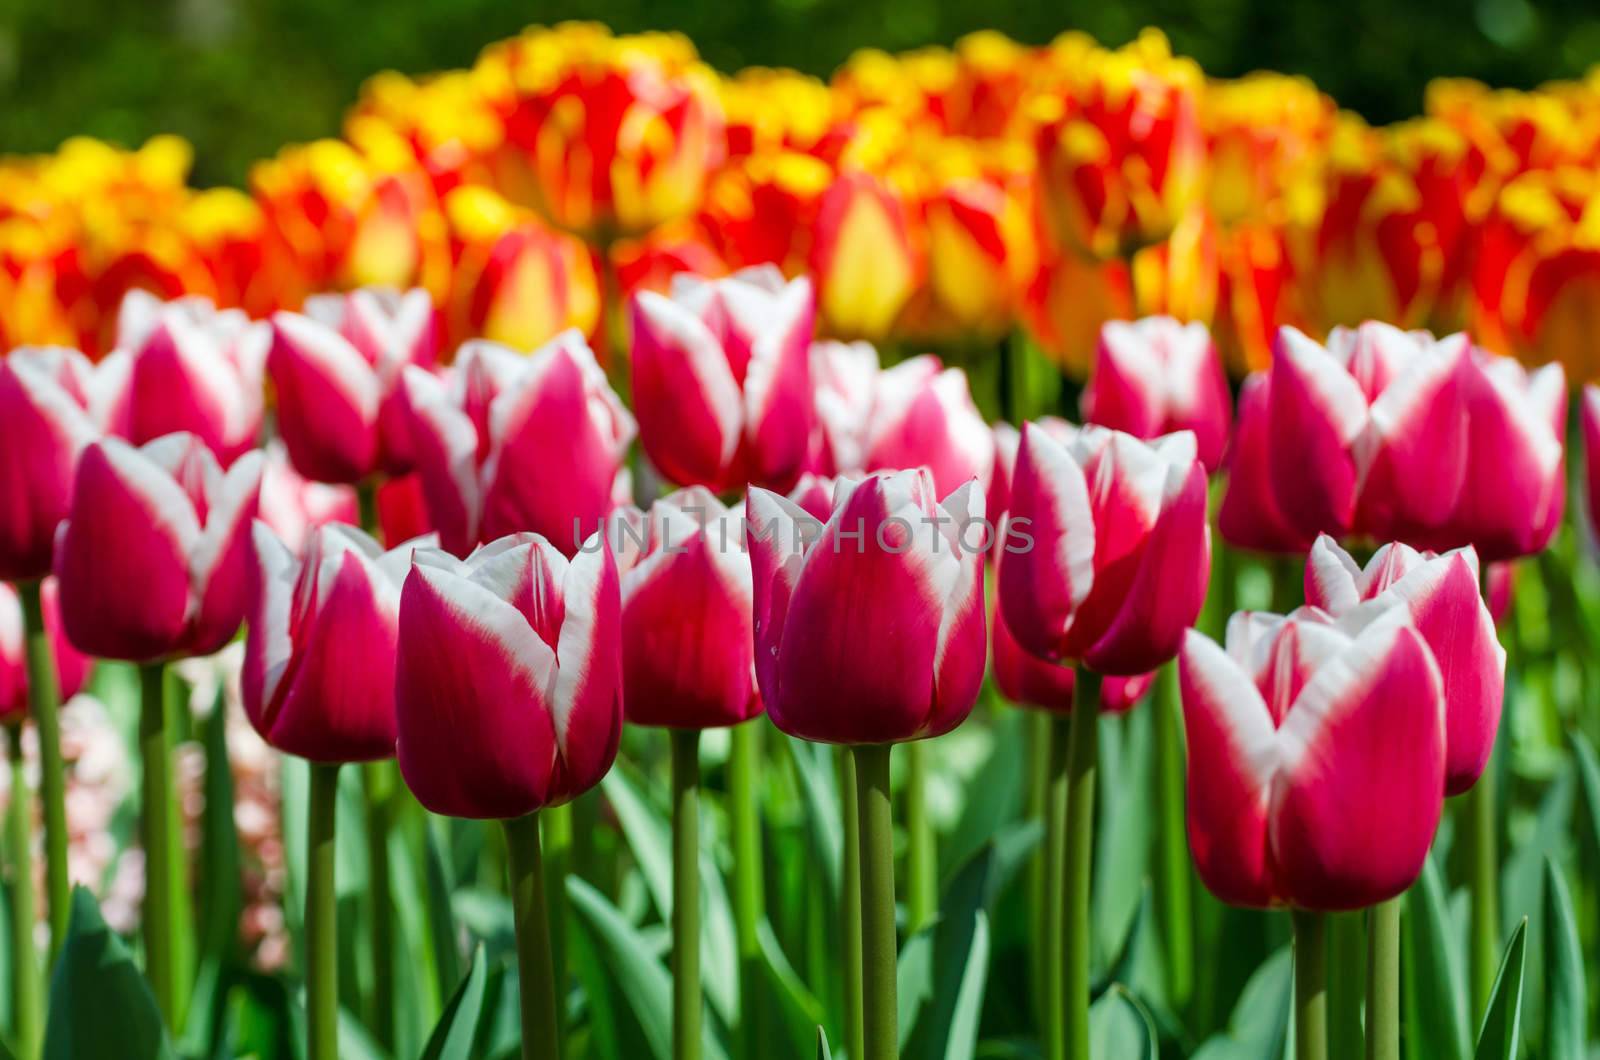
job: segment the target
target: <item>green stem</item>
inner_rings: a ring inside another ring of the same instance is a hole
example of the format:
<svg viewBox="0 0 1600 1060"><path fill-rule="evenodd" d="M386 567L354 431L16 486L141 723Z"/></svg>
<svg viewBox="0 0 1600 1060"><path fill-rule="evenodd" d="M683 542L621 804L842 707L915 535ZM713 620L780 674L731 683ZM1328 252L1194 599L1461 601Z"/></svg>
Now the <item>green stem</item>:
<svg viewBox="0 0 1600 1060"><path fill-rule="evenodd" d="M756 778L762 753L762 719L758 717L732 728L728 764L729 813L733 858L734 884L733 904L740 969L740 1009L736 1040L741 1044L740 1055L756 1056L766 1038L763 1025L762 987L762 959L758 929L764 907L760 791Z"/></svg>
<svg viewBox="0 0 1600 1060"><path fill-rule="evenodd" d="M1327 1060L1326 917L1322 914L1295 909L1293 913L1296 1047L1296 1060Z"/></svg>
<svg viewBox="0 0 1600 1060"><path fill-rule="evenodd" d="M507 843L511 898L513 906L518 959L524 1060L560 1060L560 1048L549 914L546 903L538 814L503 821Z"/></svg>
<svg viewBox="0 0 1600 1060"><path fill-rule="evenodd" d="M1470 969L1474 1019L1487 1012L1500 957L1500 929L1494 764L1492 759L1472 790L1465 797L1467 808L1467 844L1470 867L1469 883L1471 900L1471 952Z"/></svg>
<svg viewBox="0 0 1600 1060"><path fill-rule="evenodd" d="M893 867L893 831L890 780L891 744L854 746L857 781L861 875L860 893L863 961L863 1060L895 1060L898 1055L897 1002L897 945Z"/></svg>
<svg viewBox="0 0 1600 1060"><path fill-rule="evenodd" d="M845 1040L846 1056L853 1058L862 1057L864 1050L861 882L861 854L855 757L847 748L836 748L836 760L842 828L843 850L839 904L841 922Z"/></svg>
<svg viewBox="0 0 1600 1060"><path fill-rule="evenodd" d="M10 762L10 795L6 820L7 865L11 882L13 1019L16 1051L21 1060L37 1060L42 1038L43 997L39 959L33 943L36 920L31 850L31 818L21 741L21 726L19 722L7 727Z"/></svg>
<svg viewBox="0 0 1600 1060"><path fill-rule="evenodd" d="M1155 703L1155 765L1160 823L1158 881L1163 932L1167 947L1170 1001L1181 1010L1192 996L1194 981L1194 950L1192 886L1185 817L1185 753L1181 703L1178 697L1176 667L1170 663L1161 670Z"/></svg>
<svg viewBox="0 0 1600 1060"><path fill-rule="evenodd" d="M1030 710L1026 713L1028 760L1028 809L1030 819L1039 822L1046 839L1028 862L1027 902L1032 914L1029 951L1031 992L1036 1022L1044 1028L1059 1009L1052 1000L1059 995L1047 986L1046 967L1051 944L1045 941L1054 937L1047 931L1046 898L1052 877L1049 871L1049 794L1051 782L1051 734L1057 721L1048 711Z"/></svg>
<svg viewBox="0 0 1600 1060"><path fill-rule="evenodd" d="M700 968L699 821L699 730L675 730L670 731L671 757L673 863L672 964L674 995L673 1060L699 1060L701 1036L702 1000Z"/></svg>
<svg viewBox="0 0 1600 1060"><path fill-rule="evenodd" d="M304 924L306 952L305 961L307 1008L307 1055L310 1060L337 1060L338 965L335 870L335 822L339 764L311 763L307 831L307 882Z"/></svg>
<svg viewBox="0 0 1600 1060"><path fill-rule="evenodd" d="M1065 835L1065 944L1064 995L1066 1056L1072 1060L1089 1060L1089 971L1091 931L1090 905L1098 748L1097 722L1100 704L1101 676L1080 665L1076 673L1075 703L1071 719Z"/></svg>
<svg viewBox="0 0 1600 1060"><path fill-rule="evenodd" d="M1367 979L1366 1060L1400 1060L1400 945L1401 897L1396 897L1373 907L1370 912Z"/></svg>
<svg viewBox="0 0 1600 1060"><path fill-rule="evenodd" d="M147 979L169 1030L177 1031L176 944L175 900L178 834L174 824L170 741L167 720L164 663L156 662L141 665L141 706L139 732L142 778L141 823L146 875L142 922Z"/></svg>
<svg viewBox="0 0 1600 1060"><path fill-rule="evenodd" d="M391 830L394 787L390 761L367 762L362 769L365 791L366 831L371 917L371 942L373 957L373 998L372 1015L374 1036L387 1051L394 1048L394 982L392 926L394 915L390 881L389 836Z"/></svg>
<svg viewBox="0 0 1600 1060"><path fill-rule="evenodd" d="M1329 914L1327 920L1328 972L1327 997L1330 1052L1335 1057L1359 1057L1363 1048L1362 1008L1363 986L1366 982L1367 964L1365 914L1361 911Z"/></svg>
<svg viewBox="0 0 1600 1060"><path fill-rule="evenodd" d="M358 516L361 528L381 543L381 528L377 503L377 484L375 478L369 477L358 482L355 487L358 505Z"/></svg>
<svg viewBox="0 0 1600 1060"><path fill-rule="evenodd" d="M38 738L41 775L39 794L42 803L46 853L46 886L50 932L49 962L52 968L65 938L70 907L70 884L67 865L68 833L65 809L65 769L60 745L59 686L50 638L44 624L38 582L26 582L17 586L23 609L26 638L26 663L31 712Z"/></svg>
<svg viewBox="0 0 1600 1060"><path fill-rule="evenodd" d="M1036 944L1043 952L1043 980L1045 998L1044 1040L1046 1060L1064 1060L1067 1054L1066 1007L1061 1000L1067 996L1067 845L1072 725L1070 716L1047 715L1050 725L1047 741L1047 785L1045 799L1044 881L1043 907L1038 919L1041 927Z"/></svg>
<svg viewBox="0 0 1600 1060"><path fill-rule="evenodd" d="M542 820L545 887L550 904L551 955L558 1033L565 1030L567 985L566 922L567 913L566 882L570 870L573 842L573 813L571 802L541 811Z"/></svg>
<svg viewBox="0 0 1600 1060"><path fill-rule="evenodd" d="M904 744L903 752L906 758L905 817L908 840L907 856L908 888L907 892L908 934L914 933L931 922L937 912L937 854L932 826L927 813L926 791L927 781L927 751L922 740Z"/></svg>

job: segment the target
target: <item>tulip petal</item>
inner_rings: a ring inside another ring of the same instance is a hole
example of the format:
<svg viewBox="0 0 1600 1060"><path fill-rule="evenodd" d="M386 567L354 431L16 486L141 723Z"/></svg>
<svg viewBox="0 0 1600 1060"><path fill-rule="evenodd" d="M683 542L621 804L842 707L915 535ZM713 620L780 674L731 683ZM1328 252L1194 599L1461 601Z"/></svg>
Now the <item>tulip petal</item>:
<svg viewBox="0 0 1600 1060"><path fill-rule="evenodd" d="M1061 659L1068 621L1089 594L1095 576L1097 532L1085 472L1065 446L1035 424L1025 422L1012 483L1010 509L1001 543L1007 554L997 573L998 597L1007 624L1025 650L1043 659Z"/></svg>
<svg viewBox="0 0 1600 1060"><path fill-rule="evenodd" d="M640 291L632 302L633 342L633 398L647 455L668 479L683 484L707 484L720 489L732 484L723 481L736 456L744 430L741 392L727 358L712 332L688 308L652 292Z"/></svg>
<svg viewBox="0 0 1600 1060"><path fill-rule="evenodd" d="M1340 615L1352 609L1362 601L1362 594L1359 585L1362 571L1352 558L1329 535L1321 534L1308 554L1304 578L1304 594L1307 605L1317 607L1333 615Z"/></svg>
<svg viewBox="0 0 1600 1060"><path fill-rule="evenodd" d="M326 482L358 482L374 469L377 445L376 425L382 394L376 374L361 353L343 336L305 316L280 311L273 319L275 338L266 364L278 396L278 428L297 469L310 478Z"/></svg>
<svg viewBox="0 0 1600 1060"><path fill-rule="evenodd" d="M1320 531L1341 534L1349 530L1354 513L1358 471L1351 447L1367 424L1367 401L1357 383L1331 354L1292 327L1279 329L1268 384L1268 463L1275 499L1288 522L1308 537Z"/></svg>
<svg viewBox="0 0 1600 1060"><path fill-rule="evenodd" d="M478 434L468 414L451 401L445 383L421 368L407 368L402 383L410 413L419 476L431 524L439 534L444 549L463 556L478 540L481 489L477 469Z"/></svg>
<svg viewBox="0 0 1600 1060"><path fill-rule="evenodd" d="M191 654L205 655L220 649L237 631L245 615L254 576L250 527L257 513L263 457L259 450L243 455L226 473L215 495L211 497L206 524L189 557L190 580L200 605L193 622L187 649Z"/></svg>
<svg viewBox="0 0 1600 1060"><path fill-rule="evenodd" d="M819 538L823 524L787 498L758 487L751 487L746 502L748 517L746 540L752 568L752 619L757 679L763 700L769 705L778 700L780 672L777 664L789 605L806 558L807 549Z"/></svg>
<svg viewBox="0 0 1600 1060"><path fill-rule="evenodd" d="M614 557L597 534L582 546L567 567L562 589L565 613L557 648L558 665L551 702L552 717L559 755L551 799L571 798L597 784L615 760L623 720L620 585Z"/></svg>

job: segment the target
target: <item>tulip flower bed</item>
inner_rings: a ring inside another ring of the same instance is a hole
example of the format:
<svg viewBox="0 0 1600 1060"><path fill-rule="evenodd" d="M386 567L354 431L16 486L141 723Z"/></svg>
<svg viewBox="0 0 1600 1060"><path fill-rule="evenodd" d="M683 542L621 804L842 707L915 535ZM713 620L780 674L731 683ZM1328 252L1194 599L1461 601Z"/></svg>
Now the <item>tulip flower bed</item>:
<svg viewBox="0 0 1600 1060"><path fill-rule="evenodd" d="M0 973L0 1057L713 1060L788 1058L1587 1060L1600 1050L1600 672L1591 646L1600 632L1600 389L1588 381L1589 213L1600 91L1588 82L1519 94L1439 84L1418 124L1368 130L1301 81L1268 75L1211 83L1152 31L1114 52L1073 34L1036 49L980 33L949 52L857 56L827 85L777 70L714 75L684 40L568 25L492 45L470 71L372 81L339 139L284 149L243 192L185 188L181 145L160 140L132 153L74 140L55 157L0 163L13 196L0 299L0 717L7 739Z"/></svg>

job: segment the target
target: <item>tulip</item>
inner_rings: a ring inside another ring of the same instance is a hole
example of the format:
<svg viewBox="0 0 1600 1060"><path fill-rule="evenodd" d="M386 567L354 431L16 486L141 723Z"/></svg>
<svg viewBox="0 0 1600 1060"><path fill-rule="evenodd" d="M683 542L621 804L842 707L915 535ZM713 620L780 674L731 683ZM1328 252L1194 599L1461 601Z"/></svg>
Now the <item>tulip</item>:
<svg viewBox="0 0 1600 1060"><path fill-rule="evenodd" d="M1289 905L1295 909L1298 1057L1327 1057L1322 914L1389 902L1410 886L1422 869L1441 814L1447 758L1444 683L1427 643L1412 625L1408 608L1379 601L1355 608L1337 620L1312 607L1285 616L1239 613L1229 622L1226 651L1199 633L1189 633L1182 650L1180 676L1190 759L1188 813L1191 852L1202 881L1217 897L1231 904L1253 906ZM1390 1022L1373 1011L1374 1033Z"/></svg>
<svg viewBox="0 0 1600 1060"><path fill-rule="evenodd" d="M889 748L893 743L940 735L963 721L977 698L984 667L983 550L991 543L970 531L984 511L981 487L969 481L937 503L931 473L918 468L839 483L832 513L824 527L780 495L753 487L748 498L747 540L752 564L757 678L770 717L781 730L804 739L855 745L861 888L864 1056L880 1060L897 1055L893 854L888 782Z"/></svg>
<svg viewBox="0 0 1600 1060"><path fill-rule="evenodd" d="M89 654L146 663L178 655L206 655L218 650L232 638L244 617L253 565L248 527L256 512L262 460L258 453L247 454L225 473L202 440L193 434L173 434L136 448L115 438L92 442L79 460L69 517L61 529L54 570L60 584L63 625L74 646Z"/></svg>
<svg viewBox="0 0 1600 1060"><path fill-rule="evenodd" d="M1102 327L1092 375L1082 397L1084 420L1148 439L1181 430L1193 431L1200 460L1209 472L1220 465L1231 425L1230 397L1218 353L1204 324L1182 324L1170 317L1148 317L1136 322L1112 321Z"/></svg>
<svg viewBox="0 0 1600 1060"><path fill-rule="evenodd" d="M1426 333L1409 333L1370 321L1357 329L1334 328L1324 348L1293 328L1279 329L1267 390L1268 472L1279 510L1299 535L1364 533L1419 541L1434 534L1473 490L1467 489L1468 424L1465 412L1471 346L1463 335L1436 340Z"/></svg>
<svg viewBox="0 0 1600 1060"><path fill-rule="evenodd" d="M1002 695L1019 706L1060 713L1070 713L1074 701L1075 675L1073 669L1039 659L1022 650L1000 616L992 616L992 668L995 681ZM1154 682L1155 674L1147 673L1129 677L1115 677L1104 680L1101 687L1102 710L1111 714L1122 714L1132 709L1146 694Z"/></svg>
<svg viewBox="0 0 1600 1060"><path fill-rule="evenodd" d="M989 488L995 460L995 438L973 402L966 373L958 368L945 368L936 356L924 355L912 358L879 373L873 387L873 402L864 442L865 471L893 470L922 466L930 469L936 492L944 496L974 478L985 492Z"/></svg>
<svg viewBox="0 0 1600 1060"><path fill-rule="evenodd" d="M19 724L28 711L30 702L24 614L21 598L10 586L0 583L0 724ZM51 648L59 697L63 700L69 699L82 689L90 672L91 660L72 647L62 628L56 582L46 579L40 588L43 619Z"/></svg>
<svg viewBox="0 0 1600 1060"><path fill-rule="evenodd" d="M402 370L409 365L431 366L434 356L434 309L427 293L417 288L402 294L385 290L363 289L344 295L324 295L308 300L305 315L280 311L272 320L274 340L265 366L278 396L278 428L296 469L309 478L322 482L359 483L380 470L396 475L408 471L412 462L409 423L399 391Z"/></svg>
<svg viewBox="0 0 1600 1060"><path fill-rule="evenodd" d="M1471 788L1486 767L1498 728L1504 689L1505 650L1498 641L1492 616L1480 591L1479 558L1470 546L1441 555L1416 550L1399 543L1383 545L1362 568L1327 535L1320 537L1308 556L1305 578L1306 603L1339 618L1373 599L1403 605L1436 659L1441 672L1446 706L1446 755L1444 795L1458 795Z"/></svg>
<svg viewBox="0 0 1600 1060"><path fill-rule="evenodd" d="M387 552L358 528L335 524L313 530L302 560L265 523L257 521L253 532L260 579L253 599L241 684L245 711L253 726L272 747L311 760L312 783L308 812L307 961L308 1041L310 1054L331 1056L337 1028L337 937L333 862L334 808L338 768L344 762L370 762L392 757L396 738L394 673L400 591L416 541ZM387 860L373 860L369 886L387 907ZM385 932L374 943L377 964L390 943Z"/></svg>
<svg viewBox="0 0 1600 1060"><path fill-rule="evenodd" d="M654 465L672 481L727 492L751 482L787 491L803 471L810 437L810 387L808 363L814 308L810 282L803 278L786 282L774 267L749 269L722 280L705 280L688 275L675 276L672 298L641 290L631 301L633 393L643 447Z"/></svg>
<svg viewBox="0 0 1600 1060"><path fill-rule="evenodd" d="M1239 548L1272 553L1303 554L1312 542L1310 536L1294 527L1280 508L1272 486L1269 458L1269 383L1267 373L1257 372L1246 378L1240 389L1236 427L1226 460L1227 488L1218 511L1218 528L1225 541Z"/></svg>
<svg viewBox="0 0 1600 1060"><path fill-rule="evenodd" d="M849 343L822 341L812 344L810 355L812 384L813 434L811 464L818 473L827 476L859 473L865 468L867 433L880 367L878 354L871 344L861 341ZM823 521L831 509L831 500L821 514L806 508Z"/></svg>
<svg viewBox="0 0 1600 1060"><path fill-rule="evenodd" d="M428 810L452 816L505 820L518 943L525 1058L558 1057L556 1001L536 812L568 801L597 784L615 759L623 719L621 607L618 568L602 534L593 536L571 561L537 534L518 534L487 544L463 561L440 551L418 551L400 597L397 676L398 761L407 784Z"/></svg>
<svg viewBox="0 0 1600 1060"><path fill-rule="evenodd" d="M78 351L55 347L22 347L0 359L0 579L15 581L38 579L49 572L57 524L66 516L70 502L73 470L79 453L98 433L91 407L96 391L93 365Z"/></svg>
<svg viewBox="0 0 1600 1060"><path fill-rule="evenodd" d="M800 480L788 496L789 500L813 519L820 525L828 519L832 512L834 495L837 483L835 479L808 473L802 475Z"/></svg>
<svg viewBox="0 0 1600 1060"><path fill-rule="evenodd" d="M1044 660L1079 662L1072 718L1052 726L1046 830L1046 926L1047 1056L1088 1057L1088 905L1093 836L1093 807L1101 673L1126 677L1151 670L1175 654L1183 634L1198 615L1209 577L1210 551L1205 470L1197 458L1194 434L1184 431L1149 442L1103 427L1044 426L1027 422L1017 454L997 576L1000 617L1023 649Z"/></svg>
<svg viewBox="0 0 1600 1060"><path fill-rule="evenodd" d="M176 889L184 867L172 799L164 661L175 655L210 655L232 638L244 616L255 565L247 529L256 512L262 459L255 451L241 456L225 474L202 438L184 432L158 438L138 449L114 437L92 443L79 459L69 516L60 532L55 561L64 627L73 645L90 654L141 662L142 839L148 874L143 921L147 974L168 1028L175 1027L185 1001L176 968Z"/></svg>
<svg viewBox="0 0 1600 1060"><path fill-rule="evenodd" d="M920 283L925 266L911 239L907 204L895 188L876 175L858 170L849 170L838 174L819 202L810 258L810 273L818 278L818 310L824 332L837 337L875 339L887 338Z"/></svg>
<svg viewBox="0 0 1600 1060"><path fill-rule="evenodd" d="M164 303L141 291L131 291L124 300L118 318L117 346L100 368L112 393L106 412L105 430L141 445L171 433L188 432L199 438L225 467L255 447L261 426L263 369L272 336L268 324L249 321L240 310L219 310L205 298L188 297Z"/></svg>
<svg viewBox="0 0 1600 1060"><path fill-rule="evenodd" d="M301 554L313 531L327 523L356 523L359 517L356 492L348 486L332 485L306 479L295 469L281 440L273 439L264 449L263 469L259 494L259 517L294 554Z"/></svg>
<svg viewBox="0 0 1600 1060"><path fill-rule="evenodd" d="M464 344L449 377L444 380L413 366L402 377L412 422L419 474L429 516L446 550L463 555L480 542L525 529L540 533L570 555L609 512L635 425L580 335L569 330L529 357L485 340Z"/></svg>

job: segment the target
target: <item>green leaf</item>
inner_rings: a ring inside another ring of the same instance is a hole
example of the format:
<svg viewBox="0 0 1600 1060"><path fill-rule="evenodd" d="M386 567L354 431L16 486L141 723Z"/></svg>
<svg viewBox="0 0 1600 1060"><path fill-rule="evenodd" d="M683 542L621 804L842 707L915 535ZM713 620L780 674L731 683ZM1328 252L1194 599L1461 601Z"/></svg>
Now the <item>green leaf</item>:
<svg viewBox="0 0 1600 1060"><path fill-rule="evenodd" d="M1292 994L1292 961L1289 946L1278 950L1253 973L1243 989L1232 1013L1227 1031L1207 1040L1191 1060L1278 1060L1283 1056L1288 1034Z"/></svg>
<svg viewBox="0 0 1600 1060"><path fill-rule="evenodd" d="M1428 857L1417 882L1406 895L1402 928L1407 1016L1405 1024L1411 1055L1449 1060L1466 1060L1471 1051L1463 959L1452 927L1445 889L1433 856Z"/></svg>
<svg viewBox="0 0 1600 1060"><path fill-rule="evenodd" d="M800 782L800 793L806 809L805 817L813 851L832 896L837 900L842 872L841 851L843 842L838 794L838 779L834 768L832 748L826 745L812 744L787 736L784 741L790 750Z"/></svg>
<svg viewBox="0 0 1600 1060"><path fill-rule="evenodd" d="M1519 922L1510 939L1493 987L1490 1001L1479 1036L1475 1056L1476 1060L1516 1060L1519 1048L1527 919Z"/></svg>
<svg viewBox="0 0 1600 1060"><path fill-rule="evenodd" d="M1600 850L1600 759L1593 745L1583 733L1575 730L1572 735L1579 777L1587 813L1589 840Z"/></svg>
<svg viewBox="0 0 1600 1060"><path fill-rule="evenodd" d="M780 1014L789 1027L791 1039L802 1040L812 1027L818 1027L824 1022L825 1012L821 1001L815 997L794 969L783 952L779 941L769 922L764 917L757 926L757 935L768 980L779 1003Z"/></svg>
<svg viewBox="0 0 1600 1060"><path fill-rule="evenodd" d="M48 1018L43 1054L44 1060L126 1060L130 1057L152 1060L172 1060L174 1055L153 996L120 938L108 928L91 893L81 886L74 889L67 937L51 981Z"/></svg>
<svg viewBox="0 0 1600 1060"><path fill-rule="evenodd" d="M820 1024L816 1028L816 1040L817 1048L816 1052L817 1060L832 1060L832 1055L824 1028Z"/></svg>
<svg viewBox="0 0 1600 1060"><path fill-rule="evenodd" d="M448 1002L423 1051L421 1060L471 1060L471 1052L483 1006L487 973L482 945L474 950L467 975Z"/></svg>
<svg viewBox="0 0 1600 1060"><path fill-rule="evenodd" d="M1094 1056L1132 1060L1159 1060L1159 1039L1149 1012L1124 986L1119 983L1113 985L1091 1006L1089 1014L1090 1054Z"/></svg>
<svg viewBox="0 0 1600 1060"><path fill-rule="evenodd" d="M953 867L961 866L1005 826L1017 819L1023 807L1028 766L1029 732L1027 713L1017 708L999 713L991 730L992 746L988 757L967 785L967 797L942 853L943 862Z"/></svg>
<svg viewBox="0 0 1600 1060"><path fill-rule="evenodd" d="M650 956L650 945L607 899L580 877L568 877L568 893L573 909L592 932L599 956L640 1026L654 1056L659 1060L672 1060L672 986L670 976L661 962ZM727 1053L708 1025L702 1042L703 1054L709 1060L727 1060Z"/></svg>
<svg viewBox="0 0 1600 1060"><path fill-rule="evenodd" d="M1546 969L1545 1044L1544 1056L1551 1060L1585 1060L1588 1054L1586 1043L1587 993L1584 964L1569 890L1566 881L1554 860L1546 859L1543 921L1544 963Z"/></svg>

